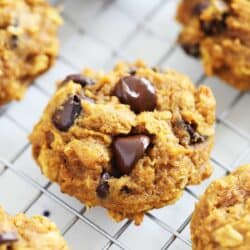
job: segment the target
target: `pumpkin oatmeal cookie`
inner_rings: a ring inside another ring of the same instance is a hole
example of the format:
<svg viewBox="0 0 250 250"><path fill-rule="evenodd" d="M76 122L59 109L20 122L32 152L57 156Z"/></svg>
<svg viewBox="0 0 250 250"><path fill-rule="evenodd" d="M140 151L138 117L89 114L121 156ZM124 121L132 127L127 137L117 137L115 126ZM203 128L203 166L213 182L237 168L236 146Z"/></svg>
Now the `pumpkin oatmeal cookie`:
<svg viewBox="0 0 250 250"><path fill-rule="evenodd" d="M171 70L161 71L147 67L143 62L139 61L133 64L119 63L110 73L96 72L88 68L80 75L70 75L61 82L59 88L49 103L41 119L34 129L30 137L33 148L33 154L42 171L51 180L60 184L62 191L75 197L90 207L98 205L107 208L111 216L117 221L127 218L134 220L139 225L146 211L173 203L180 197L186 185L198 184L210 175L212 170L209 159L214 140L215 100L211 90L205 86L195 87L187 77Z"/></svg>
<svg viewBox="0 0 250 250"><path fill-rule="evenodd" d="M196 57L200 57L203 63L207 75L216 75L235 87L240 90L250 90L250 0L182 0L177 13L177 18L183 25L183 29L179 37L179 42L187 54Z"/></svg>
<svg viewBox="0 0 250 250"><path fill-rule="evenodd" d="M35 250L68 250L67 245L60 233L55 224L51 222L46 218L41 216L34 216L30 218L27 217L23 214L19 214L15 216L11 216L5 213L5 212L0 206L0 250L22 250L26 249Z"/></svg>
<svg viewBox="0 0 250 250"><path fill-rule="evenodd" d="M56 9L52 7L44 0L0 0L0 105L6 104L12 100L21 100L26 89L37 76L49 69L52 65L58 52L58 47L57 30L62 21Z"/></svg>
<svg viewBox="0 0 250 250"><path fill-rule="evenodd" d="M250 244L250 164L239 168L228 176L215 181L209 186L197 205L192 218L191 226L191 230L193 245L193 250L249 250Z"/></svg>

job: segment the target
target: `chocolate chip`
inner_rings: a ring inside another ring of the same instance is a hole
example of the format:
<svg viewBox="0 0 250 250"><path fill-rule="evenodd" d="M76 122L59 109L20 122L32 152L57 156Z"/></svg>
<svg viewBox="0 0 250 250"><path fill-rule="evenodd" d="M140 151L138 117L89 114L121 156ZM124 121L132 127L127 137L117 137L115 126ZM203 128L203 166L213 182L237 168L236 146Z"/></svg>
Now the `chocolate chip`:
<svg viewBox="0 0 250 250"><path fill-rule="evenodd" d="M181 44L181 45L183 49L187 54L197 58L201 57L200 56L200 47L199 43L192 44L184 43L185 44Z"/></svg>
<svg viewBox="0 0 250 250"><path fill-rule="evenodd" d="M207 36L211 36L219 34L225 31L227 26L226 23L227 13L224 13L221 18L222 19L213 19L209 21L200 20L200 25L202 30Z"/></svg>
<svg viewBox="0 0 250 250"><path fill-rule="evenodd" d="M210 4L207 0L206 2L201 2L195 5L192 11L192 14L197 16L199 15L206 9L210 6Z"/></svg>
<svg viewBox="0 0 250 250"><path fill-rule="evenodd" d="M150 143L150 139L148 136L144 135L133 135L135 136L119 137L115 138L113 144L113 148L114 160L115 168L118 169L121 174L129 174L135 165L138 161L144 154Z"/></svg>
<svg viewBox="0 0 250 250"><path fill-rule="evenodd" d="M153 86L150 82L150 81L144 78L140 78L135 76L127 76L120 79L117 84L114 91L114 95L118 97L121 102L122 103L130 105L131 108L134 112L139 113L145 111L151 111L155 109L156 105L156 95L155 90Z"/></svg>
<svg viewBox="0 0 250 250"><path fill-rule="evenodd" d="M80 114L82 109L81 104L81 100L79 96L75 95L73 96L72 96L57 109L53 115L52 120L56 128L60 130L65 132L66 131L71 127L75 120Z"/></svg>
<svg viewBox="0 0 250 250"><path fill-rule="evenodd" d="M185 125L186 129L188 132L190 136L190 145L198 144L204 142L206 139L206 137L202 135L200 135L197 131L197 125L193 123L189 124L191 123L186 123Z"/></svg>
<svg viewBox="0 0 250 250"><path fill-rule="evenodd" d="M108 181L111 177L111 176L108 172L104 172L101 177L100 183L97 187L96 192L99 197L103 199L107 197L109 193L109 185Z"/></svg>
<svg viewBox="0 0 250 250"><path fill-rule="evenodd" d="M63 85L68 82L71 81L75 82L75 83L79 84L83 87L87 86L88 85L93 85L94 83L94 82L91 78L78 74L70 74L72 75L68 75L62 82L62 86Z"/></svg>
<svg viewBox="0 0 250 250"><path fill-rule="evenodd" d="M116 178L120 178L122 175L119 170L117 167L116 169L115 162L114 156L111 160L111 172L113 177Z"/></svg>
<svg viewBox="0 0 250 250"><path fill-rule="evenodd" d="M17 233L13 232L7 232L3 233L0 233L0 245L6 244L10 244L15 242L18 241L18 237Z"/></svg>
<svg viewBox="0 0 250 250"><path fill-rule="evenodd" d="M176 135L179 139L181 144L185 146L186 145L193 145L198 144L204 142L207 138L207 136L202 135L197 132L197 124L184 121L176 121L173 126L174 131Z"/></svg>
<svg viewBox="0 0 250 250"><path fill-rule="evenodd" d="M104 183L99 184L96 190L98 196L103 199L107 197L109 193L109 186L108 182L104 182Z"/></svg>

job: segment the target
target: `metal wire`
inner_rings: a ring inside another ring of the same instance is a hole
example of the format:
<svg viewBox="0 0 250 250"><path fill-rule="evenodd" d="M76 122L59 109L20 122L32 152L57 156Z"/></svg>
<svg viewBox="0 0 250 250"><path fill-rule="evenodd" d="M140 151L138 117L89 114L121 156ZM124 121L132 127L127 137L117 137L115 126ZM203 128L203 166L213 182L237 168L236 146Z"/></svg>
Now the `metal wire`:
<svg viewBox="0 0 250 250"><path fill-rule="evenodd" d="M2 174L7 170L11 171L14 174L39 191L39 193L24 210L25 212L36 203L36 202L41 196L43 194L64 208L74 216L72 221L66 228L63 233L68 232L75 223L79 220L83 222L110 241L102 248L105 249L109 249L113 244L122 249L129 249L129 247L118 239L127 229L131 223L131 221L127 221L113 236L84 215L85 207L78 211L47 189L50 185L49 181L43 188L37 181L23 172L13 167L13 163L21 156L30 145L29 143L26 143L9 162L2 156L0 156L0 165L4 166L4 168L0 173L0 180ZM191 250L191 242L182 233L189 223L191 218L191 213L176 230L168 224L149 212L145 215L151 220L167 232L171 234L171 236L161 249L169 249L176 240L177 238ZM220 115L216 117L218 124L222 124L230 130L247 141L250 146L250 135L243 131L227 119L227 118L231 111L239 102L243 98L245 94L241 93L234 98L234 99L225 111ZM115 48L111 47L113 56L115 57L120 56L123 58L128 58L128 55L124 54L123 49L124 44L130 40L138 31L145 28L145 20L151 18L161 7L166 0L161 0L144 18L144 20L140 21L135 31L128 35L127 39L123 42L119 48ZM224 170L226 174L230 173L234 166L238 164L240 160L250 153L250 149L246 148L232 164L231 166L228 166L213 157L211 159L213 163ZM12 122L27 134L28 132L26 128L14 117L7 113L6 114L6 109L12 107L5 107L5 109L0 109L0 117L4 117ZM177 46L174 42L158 61L157 65L161 66L166 59L174 52ZM87 31L83 31L71 18L64 14L66 21L76 26L79 33L89 32ZM198 201L198 196L190 189L186 187L185 192L187 192ZM44 95L50 96L49 94L38 86L34 85L36 89ZM114 2L116 1L106 1L102 8L102 10L106 8ZM62 56L59 59L67 63L71 64L67 59ZM203 75L197 83L200 84L202 80L206 77ZM62 3L64 0L58 0L57 3ZM89 36L94 35L90 31ZM75 69L75 65L70 65ZM105 43L105 40L100 42ZM95 37L93 38L97 39L99 38ZM106 46L110 46L108 43Z"/></svg>
<svg viewBox="0 0 250 250"><path fill-rule="evenodd" d="M75 215L77 217L82 221L93 228L95 230L110 240L118 246L123 249L130 249L127 247L122 243L115 239L108 233L93 222L84 216L79 213L76 209L70 206L65 202L54 194L45 188L42 187L39 183L32 179L32 178L21 171L15 169L12 164L5 160L0 157L0 164L4 165L6 167L13 173L35 188L37 189L55 202L60 205L71 213Z"/></svg>

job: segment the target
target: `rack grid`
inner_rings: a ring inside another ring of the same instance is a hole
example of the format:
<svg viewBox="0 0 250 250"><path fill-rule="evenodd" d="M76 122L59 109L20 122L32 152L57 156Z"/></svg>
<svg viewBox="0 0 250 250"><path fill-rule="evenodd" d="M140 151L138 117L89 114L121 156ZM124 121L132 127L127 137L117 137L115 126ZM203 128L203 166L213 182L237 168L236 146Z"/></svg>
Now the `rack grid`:
<svg viewBox="0 0 250 250"><path fill-rule="evenodd" d="M53 0L52 4L63 6L62 14L65 22L60 32L61 48L58 61L50 71L36 80L34 85L29 89L24 100L19 103L13 103L0 110L0 203L11 213L24 212L29 215L38 214L47 214L59 227L73 250L126 249L154 249L191 250L191 243L189 233L189 224L194 205L208 184L214 179L229 173L238 165L250 162L250 120L246 112L250 104L250 93L239 93L234 89L215 78L206 78L199 62L185 55L175 42L179 29L178 25L174 20L178 0L170 0ZM38 120L55 87L55 81L62 78L69 73L78 72L85 66L109 70L117 60L133 60L137 58L143 58L149 65L163 67L170 67L187 74L198 85L204 82L213 89L218 101L217 120L217 139L211 159L214 166L214 172L210 179L198 186L191 186L185 189L184 195L176 204L152 211L146 214L143 224L139 227L134 226L129 220L118 223L113 222L108 218L104 209L96 208L89 210L73 198L60 193L58 186L49 182L39 171L31 156L30 145L27 138L33 126Z"/></svg>

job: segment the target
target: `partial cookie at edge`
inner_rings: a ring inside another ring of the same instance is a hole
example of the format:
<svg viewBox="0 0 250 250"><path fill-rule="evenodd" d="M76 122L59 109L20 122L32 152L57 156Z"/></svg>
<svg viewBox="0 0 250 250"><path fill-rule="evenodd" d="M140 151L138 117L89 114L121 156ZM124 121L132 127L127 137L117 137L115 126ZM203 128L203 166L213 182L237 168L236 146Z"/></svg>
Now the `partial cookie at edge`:
<svg viewBox="0 0 250 250"><path fill-rule="evenodd" d="M200 57L203 63L207 75L214 75L219 77L240 90L250 90L250 6L250 2L246 0L234 0L226 1L218 0L214 1L210 0L192 0L188 1L182 0L177 13L177 18L183 25L183 29L179 37L179 42L187 54L196 57Z"/></svg>
<svg viewBox="0 0 250 250"><path fill-rule="evenodd" d="M59 42L57 36L58 27L62 22L57 10L51 6L44 0L10 0L6 1L0 1L0 86L0 106L14 100L20 100L23 96L26 89L36 77L48 70L53 64L58 53L58 48Z"/></svg>
<svg viewBox="0 0 250 250"><path fill-rule="evenodd" d="M191 227L191 232L193 244L193 250L248 250L250 245L250 165L246 165L239 168L227 177L224 177L211 183L197 205L192 218Z"/></svg>
<svg viewBox="0 0 250 250"><path fill-rule="evenodd" d="M15 216L9 216L0 206L0 250L9 250L7 249L17 250L29 249L36 250L67 250L69 249L65 241L61 235L55 224L51 222L46 218L41 216L34 216L30 218L27 217L23 214L19 214Z"/></svg>

